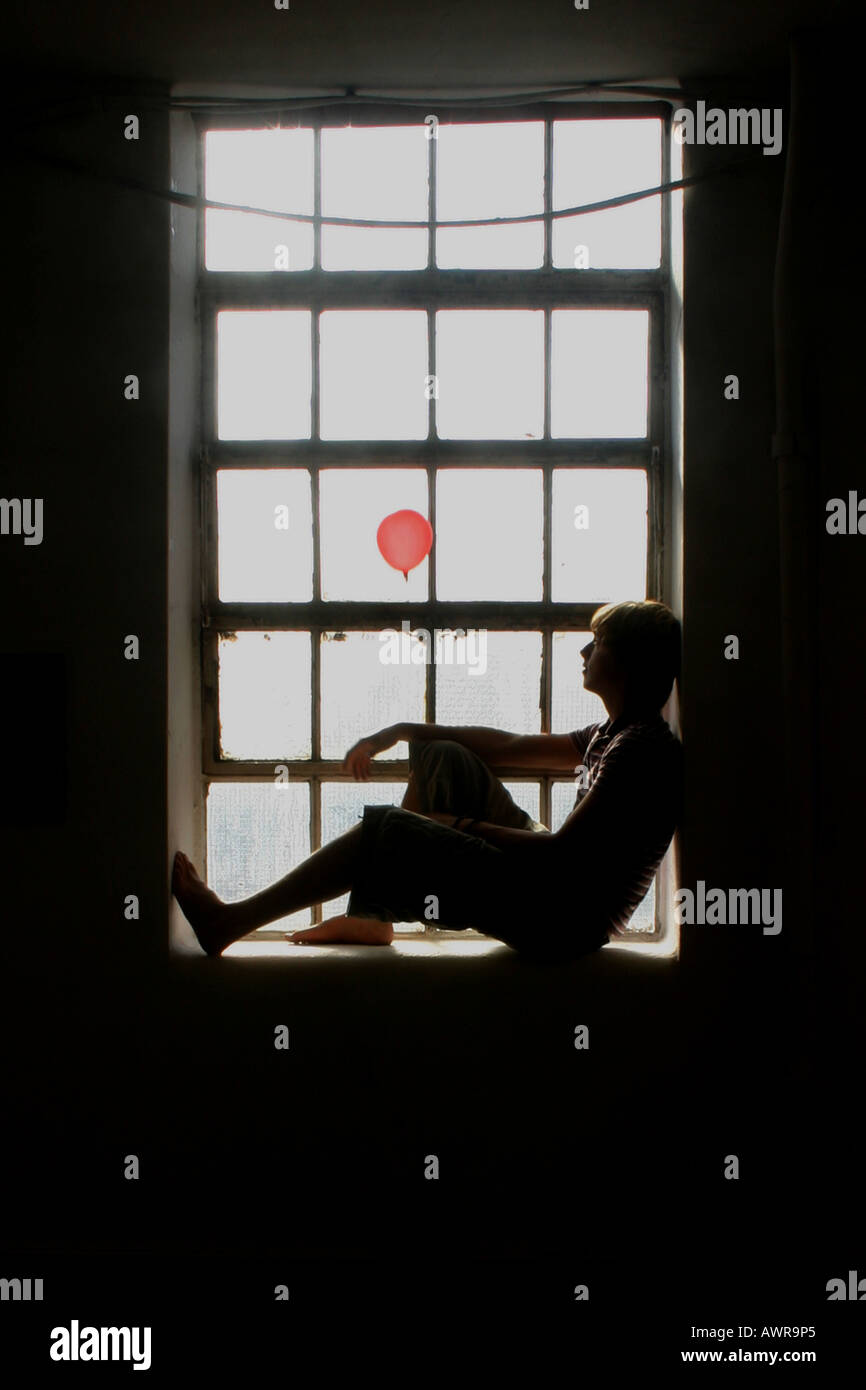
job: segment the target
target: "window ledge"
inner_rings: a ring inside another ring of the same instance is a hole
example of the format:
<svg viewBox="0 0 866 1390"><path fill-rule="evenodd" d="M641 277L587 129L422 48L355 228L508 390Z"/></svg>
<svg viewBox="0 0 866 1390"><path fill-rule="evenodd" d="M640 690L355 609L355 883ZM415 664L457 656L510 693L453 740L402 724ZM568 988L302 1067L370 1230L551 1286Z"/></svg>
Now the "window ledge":
<svg viewBox="0 0 866 1390"><path fill-rule="evenodd" d="M231 962L252 961L279 964L291 962L306 970L317 961L326 968L329 963L365 961L387 968L397 967L404 962L442 960L486 961L493 965L538 966L505 944L493 938L457 932L420 940L396 939L388 947L341 943L300 946L284 941L240 941L227 948L219 959ZM589 962L601 960L676 960L675 947L662 942L610 942L599 950L568 963L540 968L561 970L579 967L585 969ZM175 962L209 961L208 957L195 948L172 950L171 957Z"/></svg>

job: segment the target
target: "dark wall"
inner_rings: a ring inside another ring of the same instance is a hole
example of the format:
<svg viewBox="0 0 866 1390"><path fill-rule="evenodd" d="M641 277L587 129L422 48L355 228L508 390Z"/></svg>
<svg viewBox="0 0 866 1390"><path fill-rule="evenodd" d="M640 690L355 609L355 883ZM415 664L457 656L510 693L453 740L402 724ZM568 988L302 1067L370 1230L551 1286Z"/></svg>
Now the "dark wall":
<svg viewBox="0 0 866 1390"><path fill-rule="evenodd" d="M827 1015L838 1019L833 1035L832 1073L840 1094L840 1114L851 1114L846 1097L847 1061L862 1053L866 970L866 936L862 928L862 878L860 872L864 835L863 789L866 784L866 742L860 732L866 684L866 627L861 616L866 584L866 526L861 517L859 534L831 535L826 530L827 502L856 490L861 503L866 495L866 472L858 439L865 353L847 280L862 248L862 223L850 194L849 135L862 121L852 55L841 65L833 101L839 138L826 142L821 135L822 99L814 88L809 114L813 139L804 197L808 234L803 243L803 290L808 308L809 347L808 375L803 388L816 413L815 481L810 495L820 514L814 544L815 599L806 660L810 663L816 696L814 727L804 733L802 757L815 772L816 886L816 922L828 967L822 976ZM837 49L827 35L814 45L814 67L833 62Z"/></svg>
<svg viewBox="0 0 866 1390"><path fill-rule="evenodd" d="M789 1141L810 1155L822 1125L814 1083L825 1063L815 1037L830 1015L854 1037L855 993L842 979L863 955L848 888L811 958L787 938L686 931L680 960L648 961L613 949L556 975L519 963L505 948L491 961L391 960L349 951L343 960L219 961L169 956L167 792L181 784L167 761L168 491L170 449L183 459L191 437L169 426L169 206L141 194L24 158L12 164L16 198L6 226L8 358L1 494L45 498L44 544L0 537L0 591L5 596L2 647L22 674L7 683L8 741L28 732L13 768L51 794L54 767L68 761L67 817L54 825L36 797L28 824L5 829L4 916L17 1008L7 1016L10 1100L5 1182L27 1195L10 1218L16 1238L29 1249L129 1248L171 1249L291 1247L296 1254L455 1247L492 1253L560 1252L577 1230L603 1271L608 1246L562 1194L604 1191L610 1182L661 1183L687 1213L721 1210L720 1154L747 1153L755 1180L739 1213L717 1215L720 1232L796 1182L784 1165ZM683 884L781 886L784 857L783 750L774 715L784 697L779 642L777 487L771 448L774 419L772 287L784 161L756 151L743 172L698 184L685 194L684 625L682 728L687 757L687 811L681 838ZM819 641L825 686L819 756L824 800L860 795L862 750L839 759L833 725L857 720L862 684L844 678L851 645L863 652L850 604L863 564L853 538L821 553ZM167 186L169 118L151 103L137 143L123 140L123 116L138 109L133 87L125 99L27 135L47 153ZM855 485L851 447L857 379L839 339L848 311L839 294L827 297L819 367L826 476L833 492ZM819 860L825 883L844 884L860 843L854 822L833 822L802 854ZM66 676L36 720L26 692L28 657L56 652ZM448 1200L418 1179L426 1153L444 1153L457 1180ZM736 92L736 104L779 106L787 89L780 81ZM250 1196L272 1181L285 1186L279 1207L251 1217ZM131 1198L120 1173L126 1153L141 1154L145 1179ZM687 174L724 162L725 150L688 150ZM583 1059L570 1041L579 1022L592 1028L592 1051ZM273 1027L291 1026L292 1051L274 1054ZM141 400L125 402L122 381L132 371L141 379ZM141 659L124 661L125 635L139 635ZM739 375L740 401L723 399L726 374ZM723 659L726 635L740 636L740 661ZM124 897L140 897L140 921L124 919ZM174 346L191 363L194 354L175 321ZM706 98L727 105L733 92L707 84ZM622 1237L635 1211L608 1217ZM34 1197L50 1174L52 1205ZM841 234L851 210L834 205ZM88 1222L75 1220L85 1191Z"/></svg>
<svg viewBox="0 0 866 1390"><path fill-rule="evenodd" d="M89 93L74 90L60 116L49 114L60 93L54 88L20 91L7 153L11 216L4 218L6 346L1 495L44 499L43 543L25 547L22 537L0 537L0 587L4 596L1 646L13 674L4 687L6 741L15 750L13 781L6 784L4 919L16 1003L8 1054L20 1060L11 1077L21 1111L13 1126L44 1155L77 1134L101 1135L134 1111L143 1036L138 1005L143 980L165 956L166 722L166 490L168 246L165 203L27 157L28 146L52 161L75 161L105 172L166 184L168 168L167 116L154 110L143 116L139 141L123 139L123 117L139 109L134 88L117 106L102 110ZM56 684L39 681L36 707L31 660L48 652L56 657ZM57 782L66 770L69 784L62 822L53 815ZM124 400L124 380L132 372L140 379L140 400ZM131 893L140 899L140 921L125 920L124 902ZM15 810L23 780L30 822L22 825ZM139 660L124 659L125 638L139 638ZM26 1166L26 1146L16 1157Z"/></svg>
<svg viewBox="0 0 866 1390"><path fill-rule="evenodd" d="M777 487L771 445L775 424L773 364L773 274L785 155L765 156L759 147L733 148L697 145L687 148L686 174L717 171L736 162L742 167L686 191L684 246L684 626L683 741L688 750L683 884L778 884L781 865L778 828L782 809L780 731L768 713L781 701ZM784 86L765 86L760 95L729 85L707 84L707 106L787 106ZM741 739L760 726L760 756L752 761ZM739 379L739 400L725 399L725 382L732 373ZM725 638L739 637L739 660L725 659Z"/></svg>

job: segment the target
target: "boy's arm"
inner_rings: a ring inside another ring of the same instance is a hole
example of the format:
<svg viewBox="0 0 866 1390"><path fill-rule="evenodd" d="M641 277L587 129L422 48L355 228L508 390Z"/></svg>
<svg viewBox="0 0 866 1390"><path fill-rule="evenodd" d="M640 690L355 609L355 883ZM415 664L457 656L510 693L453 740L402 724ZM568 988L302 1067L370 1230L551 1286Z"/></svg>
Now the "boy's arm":
<svg viewBox="0 0 866 1390"><path fill-rule="evenodd" d="M358 742L347 754L344 765L354 775L369 773L369 759L400 741L430 741L447 739L457 742L476 754L489 768L512 767L541 773L550 772L573 771L578 760L577 749L569 734L520 735L482 726L453 726L401 722Z"/></svg>
<svg viewBox="0 0 866 1390"><path fill-rule="evenodd" d="M609 835L611 826L611 801L615 799L617 789L612 779L596 783L572 811L557 832L543 832L511 828L485 822L460 825L461 832L478 836L498 848L506 849L536 842L549 846L555 846L560 853L563 847L575 845L579 841L585 844L595 835L600 842ZM465 822L467 818L449 813L424 813L429 818L452 827L458 822Z"/></svg>

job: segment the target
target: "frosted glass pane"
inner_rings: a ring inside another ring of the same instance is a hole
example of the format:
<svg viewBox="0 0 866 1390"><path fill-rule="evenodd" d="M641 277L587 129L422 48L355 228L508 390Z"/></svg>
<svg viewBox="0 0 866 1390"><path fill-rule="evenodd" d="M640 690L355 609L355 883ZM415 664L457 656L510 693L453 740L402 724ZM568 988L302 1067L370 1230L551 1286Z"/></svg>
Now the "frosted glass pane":
<svg viewBox="0 0 866 1390"><path fill-rule="evenodd" d="M654 930L654 924L658 878L654 878L646 895L633 914L627 926L627 932L645 932Z"/></svg>
<svg viewBox="0 0 866 1390"><path fill-rule="evenodd" d="M506 310L449 310L436 313L436 374L439 394L435 404L438 437L445 439L538 439L544 435L544 316L542 311Z"/></svg>
<svg viewBox="0 0 866 1390"><path fill-rule="evenodd" d="M437 179L436 196L437 218L444 221L516 216L543 211L544 122L508 122L500 124L439 124L437 140ZM498 227L446 228L436 231L436 263L441 268L537 268L543 264L543 222Z"/></svg>
<svg viewBox="0 0 866 1390"><path fill-rule="evenodd" d="M385 560L377 544L377 530L385 517L399 510L413 510L426 517L428 512L426 474L421 469L401 469L394 466L380 469L324 469L320 474L321 555L322 597L326 600L424 601L427 597L429 559L425 560L408 573L408 580Z"/></svg>
<svg viewBox="0 0 866 1390"><path fill-rule="evenodd" d="M597 694L585 690L583 684L583 661L580 652L593 638L592 632L554 632L552 636L552 694L551 733L569 732L583 728L592 723L604 723L608 717L603 701ZM575 766L578 761L575 751Z"/></svg>
<svg viewBox="0 0 866 1390"><path fill-rule="evenodd" d="M389 645L378 632L323 633L321 644L321 737L323 758L343 761L350 747L359 740L397 722L424 722L426 667L420 664L387 661ZM404 740L378 756L390 759L408 759L408 744Z"/></svg>
<svg viewBox="0 0 866 1390"><path fill-rule="evenodd" d="M553 126L553 210L596 202L661 184L661 122L656 119L554 121ZM553 266L575 268L575 246L587 247L589 268L657 268L660 264L661 238L661 199L657 196L599 212L553 220Z"/></svg>
<svg viewBox="0 0 866 1390"><path fill-rule="evenodd" d="M630 438L647 436L648 354L648 310L558 310L552 312L551 435L555 438Z"/></svg>
<svg viewBox="0 0 866 1390"><path fill-rule="evenodd" d="M321 438L326 439L420 439L428 437L428 399L426 394L428 365L427 316L423 311L324 311L320 317L321 397Z"/></svg>
<svg viewBox="0 0 866 1390"><path fill-rule="evenodd" d="M551 823L550 828L553 833L559 830L574 807L578 789L576 782L553 782L551 789Z"/></svg>
<svg viewBox="0 0 866 1390"><path fill-rule="evenodd" d="M584 469L555 469L553 475L552 548L552 599L557 602L614 602L645 599L647 548L647 476L642 470Z"/></svg>
<svg viewBox="0 0 866 1390"><path fill-rule="evenodd" d="M360 823L365 805L400 805L406 792L406 782L371 782L364 783L323 783L322 788L322 845L327 843ZM349 899L349 892L337 898L329 900L323 907L323 915L327 917L345 913ZM423 923L413 922L406 925L407 929L423 931Z"/></svg>
<svg viewBox="0 0 866 1390"><path fill-rule="evenodd" d="M480 637L484 660L474 666L436 663L436 723L450 725L482 725L516 733L535 733L540 731L541 634L536 632L502 632L480 629Z"/></svg>
<svg viewBox="0 0 866 1390"><path fill-rule="evenodd" d="M381 220L427 221L428 214L428 152L425 125L406 127L323 129L321 136L322 166L321 202L323 215ZM427 266L428 228L359 228L322 225L322 265L325 270L413 269Z"/></svg>
<svg viewBox="0 0 866 1390"><path fill-rule="evenodd" d="M307 601L312 598L312 543L310 474L305 469L241 470L219 470L217 480L219 600L223 602Z"/></svg>
<svg viewBox="0 0 866 1390"><path fill-rule="evenodd" d="M217 314L217 382L218 436L222 439L294 439L311 437L311 313L307 310L274 311L223 311Z"/></svg>
<svg viewBox="0 0 866 1390"><path fill-rule="evenodd" d="M310 809L309 786L305 783L290 781L284 784L219 782L210 784L207 797L208 884L224 901L235 902L257 893L286 874L310 855L309 825ZM311 919L310 908L297 911L259 930L266 932L309 925Z"/></svg>
<svg viewBox="0 0 866 1390"><path fill-rule="evenodd" d="M542 598L542 473L536 469L460 469L437 471L437 594L443 600L536 600Z"/></svg>
<svg viewBox="0 0 866 1390"><path fill-rule="evenodd" d="M533 820L540 821L540 787L538 783L514 782L503 782L504 787L509 793L514 801L520 808L528 813Z"/></svg>
<svg viewBox="0 0 866 1390"><path fill-rule="evenodd" d="M223 757L234 759L306 758L311 756L311 642L309 632L239 632L220 635L218 645L219 679L220 744Z"/></svg>
<svg viewBox="0 0 866 1390"><path fill-rule="evenodd" d="M576 773L575 780L571 782L558 782L553 784L551 790L551 824L550 829L554 833L559 830L575 806L579 788Z"/></svg>
<svg viewBox="0 0 866 1390"><path fill-rule="evenodd" d="M205 138L205 195L209 200L309 215L313 214L313 133L311 129L250 131L207 131ZM205 210L205 263L208 270L306 270L313 266L313 224L285 221L238 212ZM277 250L285 246L287 255Z"/></svg>

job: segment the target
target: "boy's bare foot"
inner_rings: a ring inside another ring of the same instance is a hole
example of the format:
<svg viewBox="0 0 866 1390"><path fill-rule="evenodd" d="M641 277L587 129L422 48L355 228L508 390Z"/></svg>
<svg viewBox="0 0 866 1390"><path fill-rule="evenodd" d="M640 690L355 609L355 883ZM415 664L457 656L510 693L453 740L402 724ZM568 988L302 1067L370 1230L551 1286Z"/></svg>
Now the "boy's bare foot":
<svg viewBox="0 0 866 1390"><path fill-rule="evenodd" d="M391 943L394 935L392 923L373 919L340 915L328 919L316 926L287 934L287 940L299 945L345 943L356 944L387 945Z"/></svg>
<svg viewBox="0 0 866 1390"><path fill-rule="evenodd" d="M227 907L203 881L186 855L178 851L174 857L171 890L207 955L216 956L235 938L226 925Z"/></svg>

